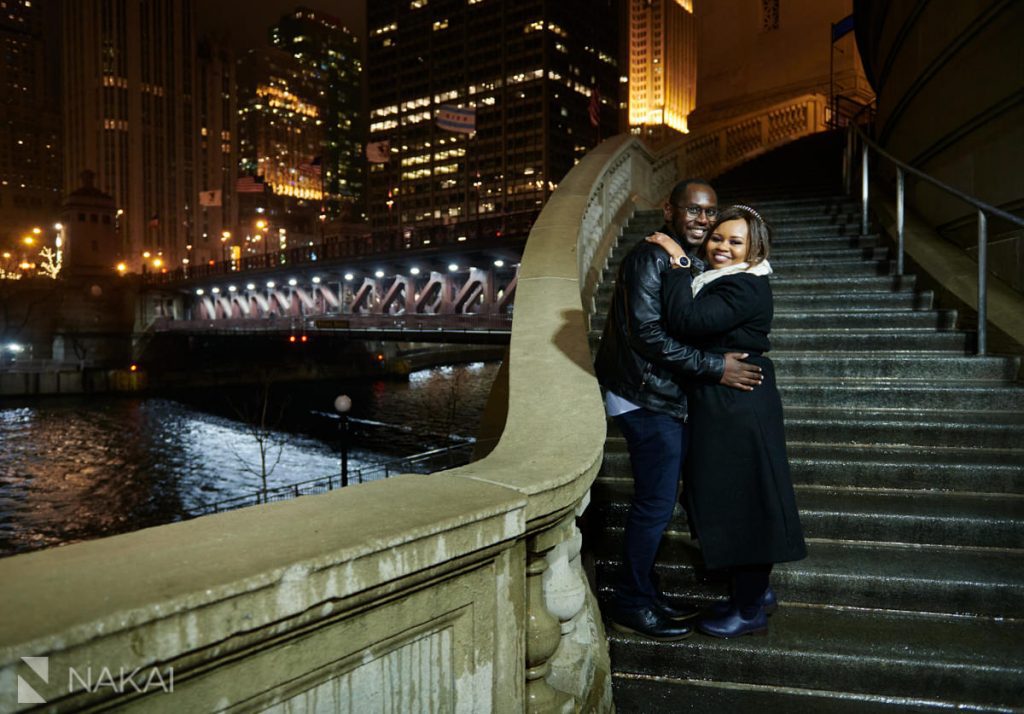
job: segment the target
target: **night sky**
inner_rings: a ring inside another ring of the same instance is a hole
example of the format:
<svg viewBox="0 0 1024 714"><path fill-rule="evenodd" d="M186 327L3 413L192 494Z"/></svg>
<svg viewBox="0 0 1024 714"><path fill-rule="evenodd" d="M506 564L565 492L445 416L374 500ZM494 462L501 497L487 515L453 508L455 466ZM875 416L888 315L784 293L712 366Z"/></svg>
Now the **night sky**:
<svg viewBox="0 0 1024 714"><path fill-rule="evenodd" d="M223 33L232 47L238 52L268 44L268 30L282 16L301 6L325 12L339 19L361 39L365 37L366 9L366 0L218 0L214 2L200 2L196 4L198 15L198 29L200 33L212 32Z"/></svg>

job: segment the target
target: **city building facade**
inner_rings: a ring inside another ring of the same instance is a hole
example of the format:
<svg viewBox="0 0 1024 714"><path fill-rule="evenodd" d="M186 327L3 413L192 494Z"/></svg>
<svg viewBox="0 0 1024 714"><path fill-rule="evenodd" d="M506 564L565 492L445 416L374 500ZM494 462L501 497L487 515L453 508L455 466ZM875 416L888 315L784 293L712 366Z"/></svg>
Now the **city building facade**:
<svg viewBox="0 0 1024 714"><path fill-rule="evenodd" d="M274 46L289 53L319 80L322 93L320 107L322 111L324 146L319 156L322 174L323 208L328 218L346 221L362 220L365 207L365 162L362 154L365 137L365 121L360 110L361 100L362 64L358 39L341 21L324 13L301 7L283 18L271 29L270 38Z"/></svg>
<svg viewBox="0 0 1024 714"><path fill-rule="evenodd" d="M236 85L236 65L233 54L225 45L204 37L198 44L198 72L199 88L196 107L198 115L199 137L197 174L200 178L200 193L196 214L196 229L191 244L186 245L187 255L181 260L197 263L221 260L225 252L224 247L232 238L238 222L239 209L236 187L239 160L238 143L238 109Z"/></svg>
<svg viewBox="0 0 1024 714"><path fill-rule="evenodd" d="M481 237L500 238L527 228L551 192L571 167L603 138L618 133L618 0L489 0L381 0L368 6L368 64L376 81L370 80L368 213L373 231L397 233L406 247Z"/></svg>
<svg viewBox="0 0 1024 714"><path fill-rule="evenodd" d="M324 192L322 166L325 131L325 113L323 109L323 86L321 78L314 70L285 50L269 47L249 50L240 61L238 68L240 163L242 177L237 184L240 199L238 233L234 242L242 254L263 253L315 239L326 216L322 210Z"/></svg>
<svg viewBox="0 0 1024 714"><path fill-rule="evenodd" d="M197 49L194 0L123 0L117 2L79 0L63 3L64 192L70 193L83 170L95 170L97 188L113 196L117 206L117 223L124 261L130 271L161 269L181 263L197 234L199 193L207 188L198 172L199 130L197 115Z"/></svg>
<svg viewBox="0 0 1024 714"><path fill-rule="evenodd" d="M736 116L802 95L841 96L863 104L873 100L874 92L867 80L852 32L835 38L835 26L853 13L853 0L716 0L695 3L699 60L696 107L689 117L689 129L694 130L718 125Z"/></svg>
<svg viewBox="0 0 1024 714"><path fill-rule="evenodd" d="M687 132L687 116L694 108L696 100L697 60L696 22L693 13L693 0L630 0L629 15L628 66L628 114L630 131L656 145L663 144Z"/></svg>
<svg viewBox="0 0 1024 714"><path fill-rule="evenodd" d="M61 134L59 52L59 16L54 9L54 4L28 0L7 0L0 15L0 38L4 59L0 66L0 123L4 130L0 142L0 243L7 254L14 249L25 234L40 226L48 232L59 214L62 195Z"/></svg>

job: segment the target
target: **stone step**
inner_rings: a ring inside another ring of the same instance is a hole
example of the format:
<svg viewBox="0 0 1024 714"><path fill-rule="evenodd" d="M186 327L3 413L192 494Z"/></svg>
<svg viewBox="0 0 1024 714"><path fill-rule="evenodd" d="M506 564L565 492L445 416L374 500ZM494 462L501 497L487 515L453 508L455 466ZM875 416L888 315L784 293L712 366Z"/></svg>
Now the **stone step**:
<svg viewBox="0 0 1024 714"><path fill-rule="evenodd" d="M952 490L964 492L1024 494L1024 463L1019 449L1008 450L953 446L924 448L905 445L855 445L829 442L810 443L793 440L786 443L794 483L830 488L850 487L890 489Z"/></svg>
<svg viewBox="0 0 1024 714"><path fill-rule="evenodd" d="M1002 494L968 494L947 492L842 488L826 489L796 485L796 492L800 516L806 536L819 539L1006 549L1024 549L1024 496L1009 497ZM603 476L595 481L592 494L596 502L602 503L602 524L607 528L623 528L633 492L632 475L611 477ZM670 530L684 532L688 529L686 515L680 510L669 525Z"/></svg>
<svg viewBox="0 0 1024 714"><path fill-rule="evenodd" d="M876 263L887 260L889 256L889 249L881 246L871 248L848 248L826 249L821 250L804 248L796 249L780 249L772 252L770 262L774 272L783 276L789 266L819 265L828 265L836 263Z"/></svg>
<svg viewBox="0 0 1024 714"><path fill-rule="evenodd" d="M801 293L780 293L773 296L776 315L795 309L805 309L817 311L835 311L845 313L865 311L906 309L919 310L932 310L935 295L930 291L913 292L909 291L864 291L853 294ZM610 295L605 307L611 303Z"/></svg>
<svg viewBox="0 0 1024 714"><path fill-rule="evenodd" d="M784 237L776 237L771 246L770 259L773 265L781 257L794 258L806 257L820 260L840 258L870 260L888 258L889 246L881 245L878 236L854 236L837 234L796 235L792 234ZM609 266L617 266L630 249L659 227L654 226L637 232L630 231L622 234L609 258Z"/></svg>
<svg viewBox="0 0 1024 714"><path fill-rule="evenodd" d="M948 330L954 327L957 314L955 310L935 310L853 311L844 314L833 311L814 311L809 309L800 312L780 311L775 314L773 321L773 332L788 329L810 329L820 327L835 329L864 329L872 327L882 329L907 328Z"/></svg>
<svg viewBox="0 0 1024 714"><path fill-rule="evenodd" d="M772 618L768 636L720 640L698 634L677 643L661 643L607 629L616 672L612 680L617 712L763 712L767 714L790 714L794 712L834 712L841 714L869 712L970 710L1007 712L1020 706L1024 666L1021 644L1024 625L971 618L953 618L820 608L784 607Z"/></svg>
<svg viewBox="0 0 1024 714"><path fill-rule="evenodd" d="M823 225L854 226L859 229L861 221L860 211L840 212L841 211L825 213L818 211L809 211L804 214L781 213L775 214L766 210L762 214L766 221L777 231L791 225Z"/></svg>
<svg viewBox="0 0 1024 714"><path fill-rule="evenodd" d="M888 247L867 245L860 246L838 245L833 246L828 244L815 246L781 244L772 248L769 259L774 270L776 264L782 265L803 260L818 262L841 260L848 261L853 260L874 261L889 259L890 251Z"/></svg>
<svg viewBox="0 0 1024 714"><path fill-rule="evenodd" d="M777 267L773 261L772 266L775 271L771 278L773 286L776 282L802 278L818 279L823 285L837 278L849 278L881 276L891 276L895 265L889 260L866 261L859 258L830 261L818 261L811 259L796 261L783 259ZM602 282L614 282L618 272L618 264L610 263L602 272Z"/></svg>
<svg viewBox="0 0 1024 714"><path fill-rule="evenodd" d="M964 415L958 414L956 419L934 417L925 419L902 415L893 415L886 418L828 418L795 416L792 411L786 413L786 438L795 441L858 444L868 443L882 445L893 444L925 447L934 446L969 446L999 449L1020 447L1024 425L1018 419L1007 423L982 423L965 421Z"/></svg>
<svg viewBox="0 0 1024 714"><path fill-rule="evenodd" d="M862 291L890 291L895 292L914 291L917 282L915 276L905 276L886 275L876 276L864 275L830 276L827 281L819 277L777 275L771 277L772 292L774 296L792 293L806 294L851 295L851 301L855 300L858 293Z"/></svg>
<svg viewBox="0 0 1024 714"><path fill-rule="evenodd" d="M1020 358L1000 356L977 356L939 355L913 352L889 354L854 353L836 354L786 352L772 355L780 383L796 383L806 379L834 378L849 383L854 380L872 379L899 380L918 382L940 382L946 380L954 380L959 383L974 382L998 382L1007 383L1015 381Z"/></svg>
<svg viewBox="0 0 1024 714"><path fill-rule="evenodd" d="M915 292L905 291L898 292L888 291L865 291L852 295L840 295L824 293L781 293L774 296L775 315L779 315L796 310L809 310L817 312L833 311L845 314L855 312L882 310L931 310L934 298L932 291ZM600 315L607 312L611 303L612 291L601 290L595 297L596 314Z"/></svg>
<svg viewBox="0 0 1024 714"><path fill-rule="evenodd" d="M950 310L900 310L852 311L847 313L832 311L816 311L804 309L796 311L777 311L773 319L771 336L787 330L803 330L878 329L891 330L901 328L913 329L950 330L955 326L957 312ZM602 329L607 318L607 312L593 314L591 321L592 329Z"/></svg>
<svg viewBox="0 0 1024 714"><path fill-rule="evenodd" d="M979 387L964 385L915 385L898 382L876 382L869 384L847 385L828 380L820 383L810 382L783 384L779 387L783 402L787 407L798 406L828 407L837 409L882 408L890 407L897 410L906 405L911 405L918 410L933 410L944 415L964 411L1024 411L1024 389L1019 386Z"/></svg>
<svg viewBox="0 0 1024 714"><path fill-rule="evenodd" d="M819 191L812 194L801 192L801 197L793 198L791 193L788 197L772 198L766 197L759 201L753 207L764 215L773 213L800 210L824 211L835 210L844 210L848 212L860 212L860 201L844 195L830 194L822 195ZM756 195L751 192L744 192L744 195ZM723 189L729 197L728 188Z"/></svg>
<svg viewBox="0 0 1024 714"><path fill-rule="evenodd" d="M1002 449L948 446L923 448L915 445L883 444L860 445L830 441L811 443L793 439L786 442L793 484L825 488L850 488L892 490L935 490L997 494L1024 495L1024 462L1020 449ZM608 441L600 474L608 478L629 478L631 473L624 442L611 422Z"/></svg>
<svg viewBox="0 0 1024 714"><path fill-rule="evenodd" d="M808 539L808 557L801 561L776 565L771 580L781 598L807 604L1003 618L1021 618L1024 614L1024 551L944 547L892 545L877 543ZM675 600L697 598L722 590L724 583L706 581L697 545L685 532L667 531L655 568L662 589ZM622 529L607 527L595 539L599 583L613 583L620 567Z"/></svg>
<svg viewBox="0 0 1024 714"><path fill-rule="evenodd" d="M772 351L769 356L775 357L790 352L804 352L810 350L826 352L846 350L875 350L882 351L913 350L919 352L970 354L976 341L973 334L962 332L937 332L933 330L918 330L897 329L868 331L862 330L786 330L771 333Z"/></svg>
<svg viewBox="0 0 1024 714"><path fill-rule="evenodd" d="M972 356L923 352L886 353L876 355L870 351L835 354L825 351L788 351L771 353L780 386L811 381L835 380L837 384L857 385L867 382L899 380L904 383L920 385L949 382L957 384L992 385L1010 384L1016 377L1020 358L1000 356ZM600 339L600 332L591 332L590 337L592 351L597 349Z"/></svg>
<svg viewBox="0 0 1024 714"><path fill-rule="evenodd" d="M768 354L774 359L793 353L804 353L808 351L829 352L848 350L868 351L873 350L889 352L904 350L912 350L917 353L928 353L944 355L951 353L970 354L976 341L973 334L953 331L941 332L900 328L892 330L863 330L787 329L772 332L770 336L772 351ZM604 319L592 318L592 345L595 350L605 323Z"/></svg>
<svg viewBox="0 0 1024 714"><path fill-rule="evenodd" d="M783 240L776 239L772 243L771 247L772 255L777 251L803 250L810 251L845 247L850 248L864 248L887 245L877 233L867 235L827 235L805 236L789 236Z"/></svg>

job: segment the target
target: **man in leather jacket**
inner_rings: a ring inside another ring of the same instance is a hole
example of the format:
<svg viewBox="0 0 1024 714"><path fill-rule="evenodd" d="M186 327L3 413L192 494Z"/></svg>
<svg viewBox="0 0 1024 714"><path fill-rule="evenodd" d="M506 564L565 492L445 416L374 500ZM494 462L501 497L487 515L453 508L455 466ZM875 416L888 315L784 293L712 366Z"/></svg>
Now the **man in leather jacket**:
<svg viewBox="0 0 1024 714"><path fill-rule="evenodd" d="M681 639L693 633L684 621L698 614L696 609L671 607L659 594L652 578L657 549L674 510L687 441L685 379L710 379L735 388L750 390L760 382L760 369L741 360L745 355L703 353L678 341L666 332L661 317L661 275L672 267L667 253L656 245L642 240L629 252L621 264L606 325L595 362L596 376L606 391L606 407L626 439L634 481L634 494L625 530L622 574L608 606L613 628L663 640ZM700 246L717 213L717 197L712 187L701 179L688 179L676 184L664 209L665 225L659 230L675 239L691 255Z"/></svg>

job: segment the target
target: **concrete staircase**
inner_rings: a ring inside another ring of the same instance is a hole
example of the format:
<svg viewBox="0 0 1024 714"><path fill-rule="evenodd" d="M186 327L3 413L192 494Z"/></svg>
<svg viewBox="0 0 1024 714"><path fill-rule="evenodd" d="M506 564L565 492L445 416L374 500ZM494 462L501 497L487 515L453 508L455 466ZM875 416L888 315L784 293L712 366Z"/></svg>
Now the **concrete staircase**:
<svg viewBox="0 0 1024 714"><path fill-rule="evenodd" d="M789 454L810 556L802 562L777 566L772 580L782 602L767 636L723 641L697 634L679 643L662 643L609 631L618 712L812 712L927 711L964 707L974 711L1024 711L1024 386L1016 382L1017 358L970 356L973 335L955 330L956 313L935 308L931 293L918 289L914 276L894 277L886 243L878 235L860 236L859 207L839 193L821 166L838 173L838 152L835 137L813 137L770 154L718 181L721 206L739 199L760 209L777 231L771 257L776 312L771 342L785 409ZM594 512L587 534L602 594L619 564L623 524L633 486L624 441L610 423L604 465L594 488ZM671 601L707 604L726 596L726 585L704 571L681 514L671 524L657 566L662 586ZM660 211L639 212L628 226L605 274L590 335L596 349L620 259L638 239L661 224ZM779 171L799 174L808 184L777 188Z"/></svg>

